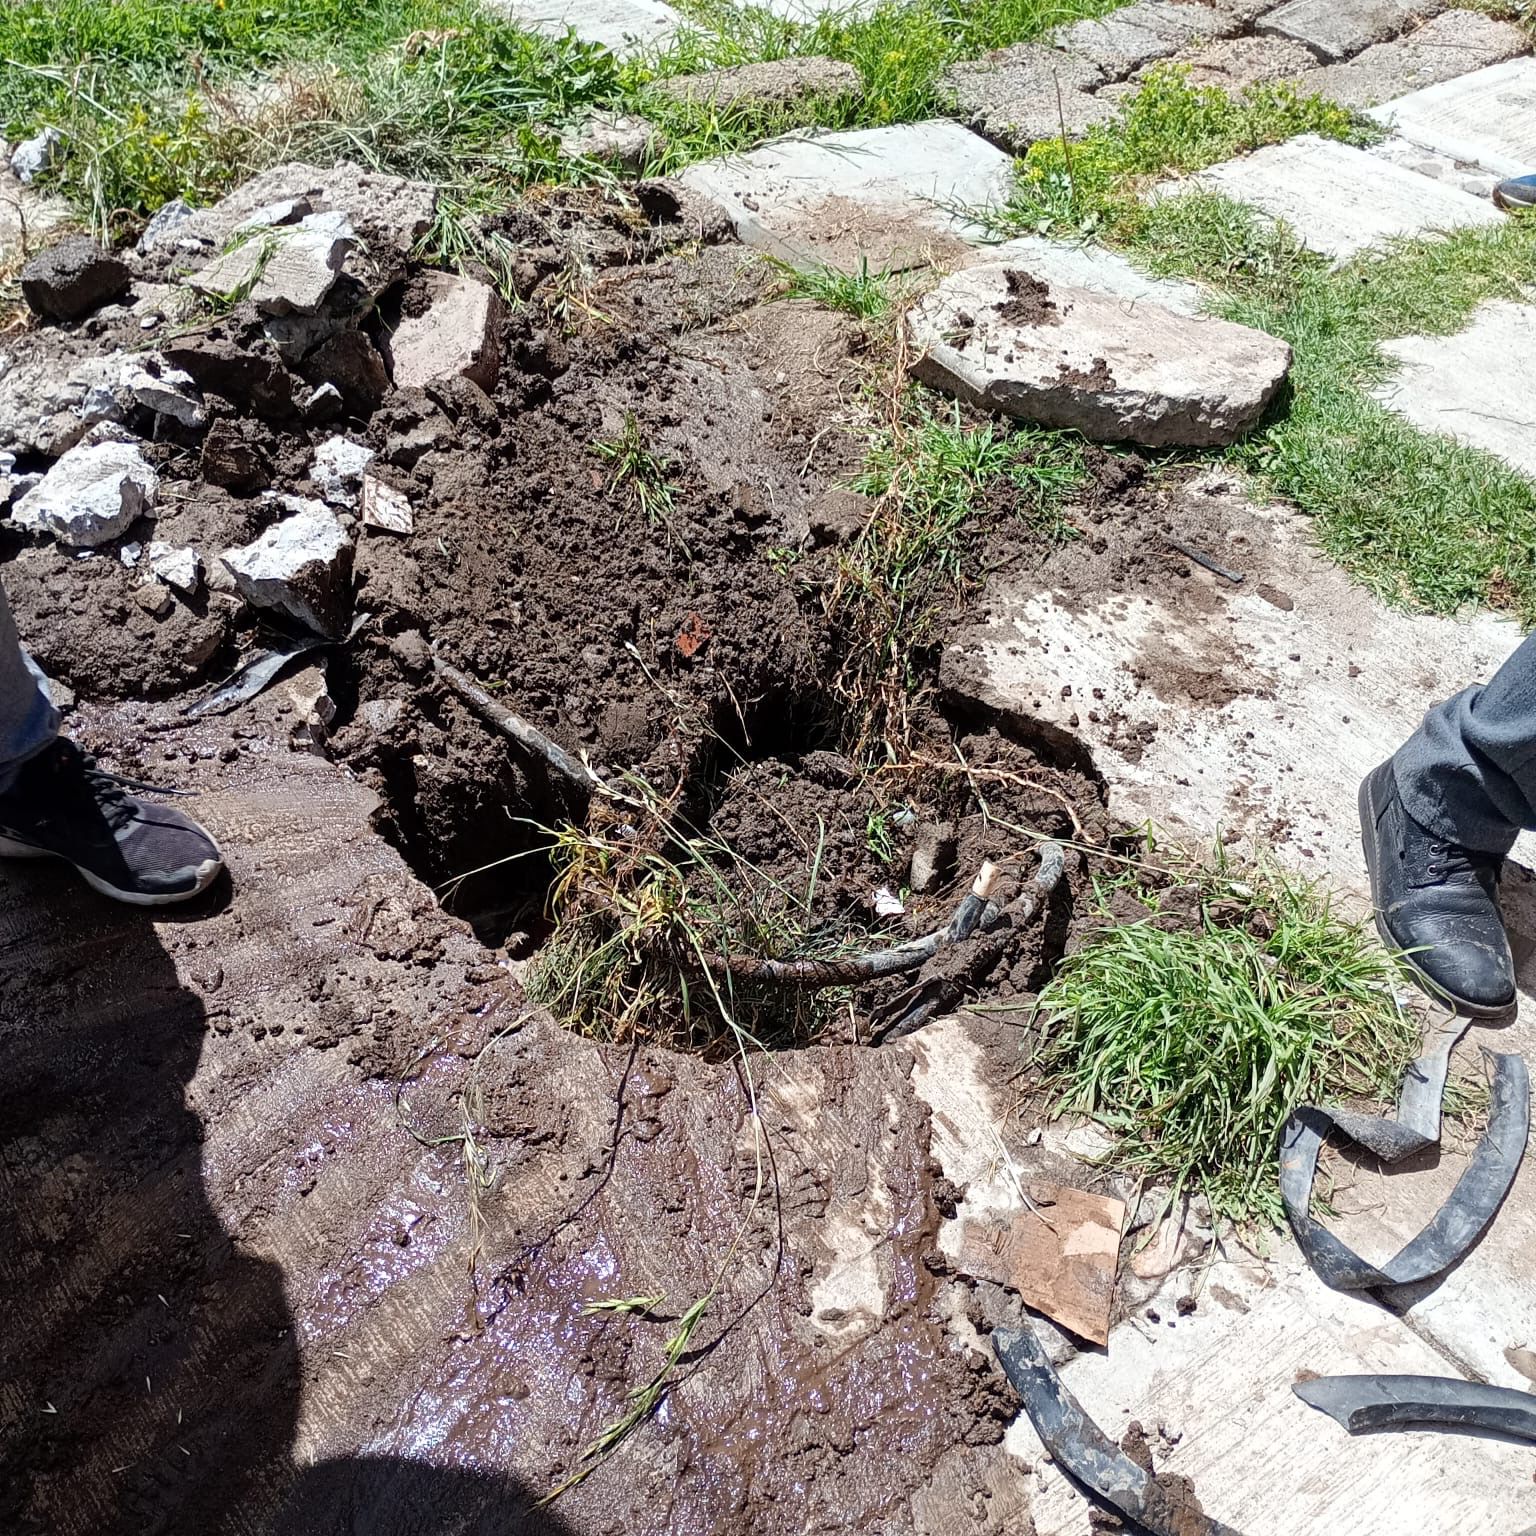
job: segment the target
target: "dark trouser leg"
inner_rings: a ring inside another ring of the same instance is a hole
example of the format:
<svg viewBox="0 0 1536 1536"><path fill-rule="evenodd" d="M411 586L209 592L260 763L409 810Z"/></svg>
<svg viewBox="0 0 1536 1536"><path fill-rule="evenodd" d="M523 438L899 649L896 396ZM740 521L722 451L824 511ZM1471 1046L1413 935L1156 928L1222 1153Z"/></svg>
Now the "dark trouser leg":
<svg viewBox="0 0 1536 1536"><path fill-rule="evenodd" d="M41 674L22 649L4 591L0 587L0 793L9 788L19 767L55 740L59 722Z"/></svg>
<svg viewBox="0 0 1536 1536"><path fill-rule="evenodd" d="M1418 731L1394 754L1393 765L1398 791L1410 817L1437 837L1484 854L1506 855L1519 830L1536 828L1536 638L1534 634L1523 642L1485 686L1474 685L1428 711Z"/></svg>

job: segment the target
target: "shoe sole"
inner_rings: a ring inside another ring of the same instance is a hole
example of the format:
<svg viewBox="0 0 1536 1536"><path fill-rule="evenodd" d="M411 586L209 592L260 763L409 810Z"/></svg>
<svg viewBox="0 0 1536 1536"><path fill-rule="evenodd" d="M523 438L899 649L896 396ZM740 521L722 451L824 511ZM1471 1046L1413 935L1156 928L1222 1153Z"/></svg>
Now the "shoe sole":
<svg viewBox="0 0 1536 1536"><path fill-rule="evenodd" d="M1369 778L1362 781L1357 799L1361 826L1361 844L1371 884L1373 921L1380 940L1401 966L1410 972L1419 986L1435 1001L1444 1003L1471 1017L1488 1018L1503 1016L1515 1005L1516 998L1497 1006L1480 1004L1458 997L1428 975L1400 945L1388 930L1376 898L1378 886L1378 873L1373 852L1373 841L1366 829L1376 825L1376 816L1369 792Z"/></svg>
<svg viewBox="0 0 1536 1536"><path fill-rule="evenodd" d="M215 842L215 856L197 866L193 888L172 893L146 893L119 889L101 877L61 855L0 835L0 858L23 859L55 859L70 864L88 885L101 894L121 903L143 907L169 906L188 901L203 893L217 878L224 866L222 855Z"/></svg>
<svg viewBox="0 0 1536 1536"><path fill-rule="evenodd" d="M1503 197L1495 190L1492 195L1492 200L1497 208L1508 213L1536 212L1536 203L1522 202L1512 202Z"/></svg>

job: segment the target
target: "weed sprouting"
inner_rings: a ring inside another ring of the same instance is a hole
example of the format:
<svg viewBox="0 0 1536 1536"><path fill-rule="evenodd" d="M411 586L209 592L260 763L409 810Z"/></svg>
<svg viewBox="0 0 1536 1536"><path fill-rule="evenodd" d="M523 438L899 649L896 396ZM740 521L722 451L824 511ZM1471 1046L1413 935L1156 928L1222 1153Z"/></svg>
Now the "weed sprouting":
<svg viewBox="0 0 1536 1536"><path fill-rule="evenodd" d="M1403 1071L1416 1053L1420 1023L1396 1000L1399 977L1392 959L1359 924L1339 917L1323 888L1265 864L1245 871L1221 862L1182 869L1177 911L1164 892L1121 881L1140 901L1145 917L1106 926L1065 959L1038 999L1044 1034L1040 1060L1064 1110L1087 1112L1121 1138L1109 1160L1155 1180L1205 1192L1214 1210L1234 1221L1278 1223L1282 1215L1274 1162L1280 1129L1298 1104L1347 1097L1394 1101ZM1107 887L1098 889L1100 918L1109 917Z"/></svg>
<svg viewBox="0 0 1536 1536"><path fill-rule="evenodd" d="M594 453L611 467L610 490L625 497L646 519L651 526L664 528L671 537L674 530L675 496L670 479L669 462L648 447L635 412L627 410L620 433L612 439L595 441L591 446Z"/></svg>
<svg viewBox="0 0 1536 1536"><path fill-rule="evenodd" d="M849 273L828 266L802 271L782 262L775 262L787 279L781 296L788 299L806 299L865 321L882 319L889 313L895 299L893 275L885 271L871 273L866 258L862 258L857 271Z"/></svg>

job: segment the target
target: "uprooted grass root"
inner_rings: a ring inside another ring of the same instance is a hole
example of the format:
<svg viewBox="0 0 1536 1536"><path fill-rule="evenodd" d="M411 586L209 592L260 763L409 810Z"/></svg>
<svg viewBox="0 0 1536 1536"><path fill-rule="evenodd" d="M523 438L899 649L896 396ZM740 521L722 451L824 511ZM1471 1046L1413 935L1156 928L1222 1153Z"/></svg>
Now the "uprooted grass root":
<svg viewBox="0 0 1536 1536"><path fill-rule="evenodd" d="M1181 1190L1202 1189L1215 1211L1235 1221L1277 1224L1283 1218L1275 1171L1279 1130L1298 1104L1352 1098L1394 1102L1403 1072L1416 1053L1420 1022L1397 1001L1398 971L1362 925L1341 919L1322 888L1268 865L1242 870L1219 863L1180 870L1182 882L1168 891L1124 881L1097 888L1103 927L1063 962L1038 999L1044 1032L1039 1059L1061 1110L1086 1112L1120 1137L1108 1161Z"/></svg>

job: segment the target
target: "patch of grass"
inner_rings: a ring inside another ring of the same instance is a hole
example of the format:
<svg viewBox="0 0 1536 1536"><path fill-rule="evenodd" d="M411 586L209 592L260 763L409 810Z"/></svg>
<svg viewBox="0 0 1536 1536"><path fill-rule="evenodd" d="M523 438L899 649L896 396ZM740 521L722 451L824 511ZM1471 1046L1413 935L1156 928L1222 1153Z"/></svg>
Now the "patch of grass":
<svg viewBox="0 0 1536 1536"><path fill-rule="evenodd" d="M1307 132L1359 145L1382 136L1376 125L1319 96L1302 94L1292 85L1261 82L1234 96L1217 87L1190 85L1185 67L1168 65L1151 70L1142 88L1123 103L1116 120L1091 126L1081 141L1047 140L1032 145L1021 163L1009 203L988 215L1002 233L1101 233L1109 239L1133 239L1149 212L1137 195L1157 177L1196 171L1233 156Z"/></svg>
<svg viewBox="0 0 1536 1536"><path fill-rule="evenodd" d="M1064 960L1038 1001L1046 1030L1043 1060L1063 1109L1088 1113L1120 1137L1111 1161L1180 1190L1202 1189L1215 1211L1235 1221L1278 1224L1283 1214L1277 1183L1276 1150L1282 1124L1298 1104L1352 1098L1394 1102L1403 1071L1416 1054L1420 1026L1395 1000L1396 967L1363 927L1339 918L1321 887L1271 867L1242 872L1218 866L1192 870L1182 892L1195 898L1171 924L1159 925L1160 893L1139 890L1146 918L1105 927ZM1109 915L1102 887L1100 916Z"/></svg>
<svg viewBox="0 0 1536 1536"><path fill-rule="evenodd" d="M652 525L672 529L675 510L675 498L669 475L670 464L647 446L636 413L627 411L620 434L612 439L593 442L592 451L610 467L610 490L625 497Z"/></svg>
<svg viewBox="0 0 1536 1536"><path fill-rule="evenodd" d="M241 177L287 157L346 157L464 191L516 182L541 152L533 124L561 120L585 103L618 93L617 65L606 52L573 41L537 38L467 0L70 0L20 0L0 12L0 123L13 139L49 123L65 133L64 152L51 179L104 230L125 230L171 196L207 202Z"/></svg>
<svg viewBox="0 0 1536 1536"><path fill-rule="evenodd" d="M1060 533L1059 506L1086 478L1080 444L1075 435L989 421L968 421L958 405L936 412L921 391L907 389L898 395L889 420L874 433L857 489L879 500L878 513L845 554L830 601L845 660L836 685L855 713L849 728L856 756L908 739L907 717L932 669L947 609L979 578L980 512L989 511L1017 518L1024 529Z"/></svg>
<svg viewBox="0 0 1536 1536"><path fill-rule="evenodd" d="M1479 304L1491 299L1522 300L1536 271L1536 219L1520 218L1366 252L1338 270L1299 248L1290 232L1214 194L1191 194L1159 204L1131 246L1152 272L1200 277L1219 286L1218 314L1284 338L1295 349L1289 397L1262 427L1228 452L1230 458L1312 515L1323 548L1373 592L1447 613L1471 602L1511 609L1526 623L1536 620L1536 484L1488 454L1417 429L1373 399L1369 391L1394 371L1380 343L1407 334L1450 334L1464 327Z"/></svg>
<svg viewBox="0 0 1536 1536"><path fill-rule="evenodd" d="M861 258L859 269L851 274L827 266L800 272L788 263L774 262L784 275L785 285L781 297L789 299L806 299L861 320L880 320L889 313L896 298L896 277L885 271L871 273L866 258Z"/></svg>

